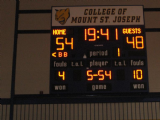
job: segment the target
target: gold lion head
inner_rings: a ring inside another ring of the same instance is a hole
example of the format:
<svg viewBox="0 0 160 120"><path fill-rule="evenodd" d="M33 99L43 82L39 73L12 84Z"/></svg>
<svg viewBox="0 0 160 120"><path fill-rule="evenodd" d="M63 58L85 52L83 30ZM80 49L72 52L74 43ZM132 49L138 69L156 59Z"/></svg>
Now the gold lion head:
<svg viewBox="0 0 160 120"><path fill-rule="evenodd" d="M64 9L56 10L55 19L57 21L62 25L64 25L69 17L70 17L70 12L69 8Z"/></svg>

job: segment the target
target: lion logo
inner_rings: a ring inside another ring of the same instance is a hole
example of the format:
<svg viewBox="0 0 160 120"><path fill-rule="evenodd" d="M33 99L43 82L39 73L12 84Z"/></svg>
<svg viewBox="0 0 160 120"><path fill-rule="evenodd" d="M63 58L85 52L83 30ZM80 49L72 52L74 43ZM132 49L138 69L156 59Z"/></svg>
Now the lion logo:
<svg viewBox="0 0 160 120"><path fill-rule="evenodd" d="M67 20L70 16L70 12L69 8L64 9L56 10L55 19L57 21L62 25L64 25L67 21Z"/></svg>

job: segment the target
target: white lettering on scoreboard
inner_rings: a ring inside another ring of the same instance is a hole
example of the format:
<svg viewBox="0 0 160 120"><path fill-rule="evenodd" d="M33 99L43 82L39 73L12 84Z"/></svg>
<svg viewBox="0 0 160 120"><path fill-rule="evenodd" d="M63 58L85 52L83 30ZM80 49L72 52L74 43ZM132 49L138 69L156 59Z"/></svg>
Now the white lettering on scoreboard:
<svg viewBox="0 0 160 120"><path fill-rule="evenodd" d="M143 12L143 6L87 6L83 7L52 7L52 26L90 26L95 25L93 26L106 25L144 25Z"/></svg>

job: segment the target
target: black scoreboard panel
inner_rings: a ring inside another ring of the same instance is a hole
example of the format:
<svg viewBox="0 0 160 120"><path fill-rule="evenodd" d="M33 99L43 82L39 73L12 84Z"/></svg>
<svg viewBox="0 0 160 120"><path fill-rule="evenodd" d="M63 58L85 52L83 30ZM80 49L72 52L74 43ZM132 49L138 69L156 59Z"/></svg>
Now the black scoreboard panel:
<svg viewBox="0 0 160 120"><path fill-rule="evenodd" d="M92 95L96 94L113 93L119 93L142 92L148 92L148 83L147 60L145 30L144 25L134 25L126 26L77 26L67 27L69 26L61 27L52 27L51 44L51 50L50 87L50 94L87 94Z"/></svg>

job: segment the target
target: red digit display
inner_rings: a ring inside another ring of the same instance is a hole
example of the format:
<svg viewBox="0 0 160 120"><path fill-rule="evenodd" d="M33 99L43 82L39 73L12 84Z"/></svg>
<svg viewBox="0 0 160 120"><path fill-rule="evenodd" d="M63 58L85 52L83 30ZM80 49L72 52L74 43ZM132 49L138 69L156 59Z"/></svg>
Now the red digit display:
<svg viewBox="0 0 160 120"><path fill-rule="evenodd" d="M64 57L68 57L68 52L53 52L52 55L52 57L58 57L59 58Z"/></svg>
<svg viewBox="0 0 160 120"><path fill-rule="evenodd" d="M64 57L68 57L68 52L64 52Z"/></svg>
<svg viewBox="0 0 160 120"><path fill-rule="evenodd" d="M63 57L63 53L62 52L58 52L58 57Z"/></svg>

